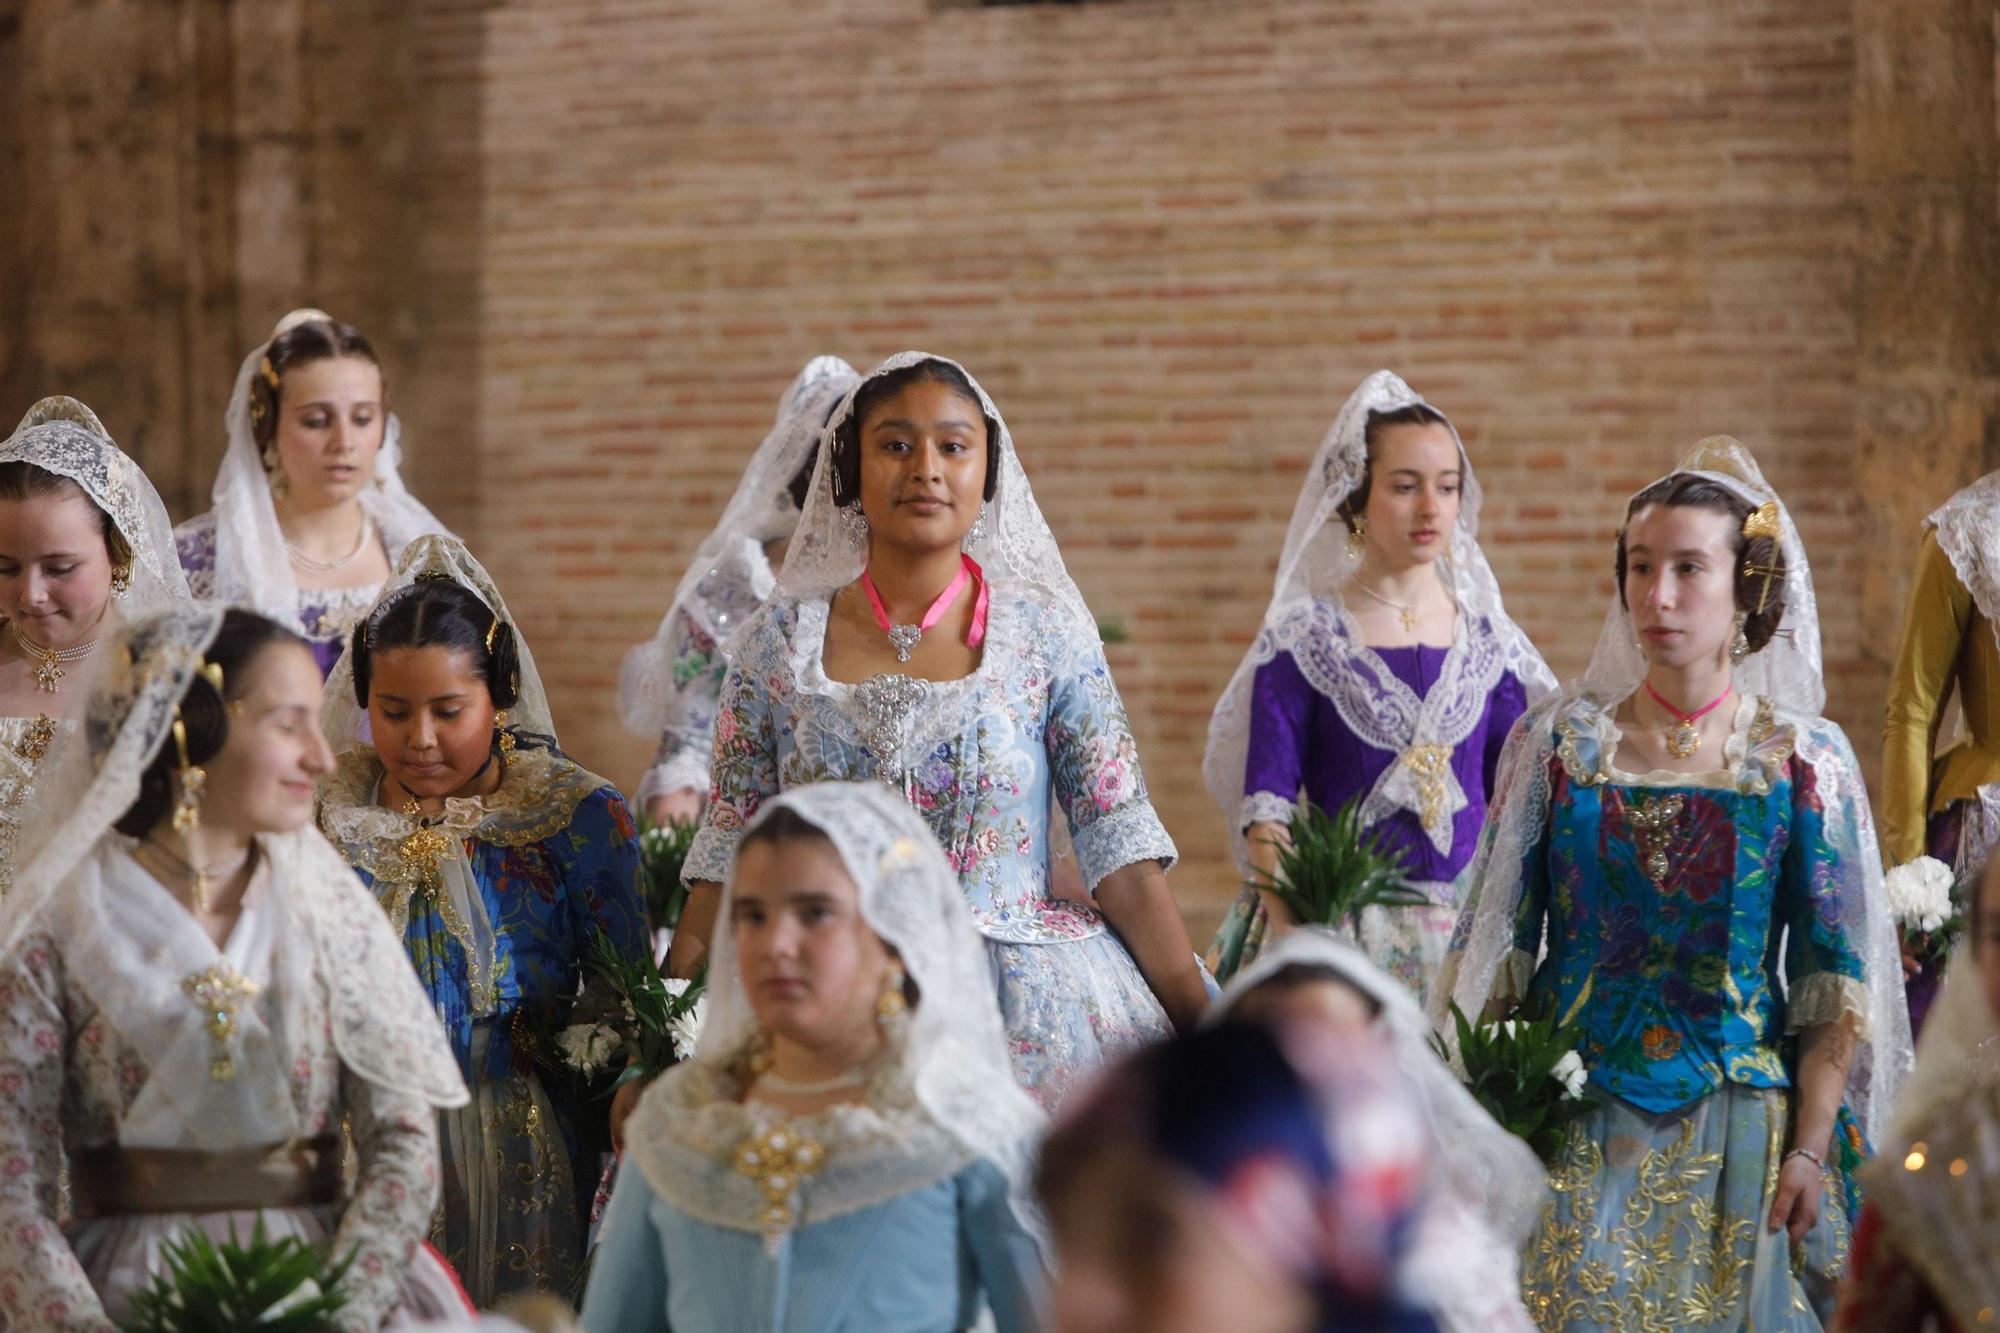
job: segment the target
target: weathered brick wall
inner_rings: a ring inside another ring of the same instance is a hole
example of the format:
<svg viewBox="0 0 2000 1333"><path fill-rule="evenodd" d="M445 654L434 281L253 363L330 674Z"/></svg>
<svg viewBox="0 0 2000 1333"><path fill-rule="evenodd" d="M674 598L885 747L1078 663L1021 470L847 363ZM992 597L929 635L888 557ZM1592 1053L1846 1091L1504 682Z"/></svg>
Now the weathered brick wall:
<svg viewBox="0 0 2000 1333"><path fill-rule="evenodd" d="M481 545L529 626L571 745L627 780L646 747L621 737L611 707L618 654L644 635L790 376L810 354L835 351L862 365L911 344L961 357L996 397L1085 595L1132 635L1112 652L1158 801L1188 860L1176 883L1198 917L1228 894L1219 823L1197 774L1208 711L1256 622L1303 464L1349 389L1377 365L1398 368L1460 421L1488 494L1485 537L1513 610L1563 673L1582 666L1608 594L1608 541L1623 498L1702 434L1728 430L1753 445L1797 510L1817 564L1835 670L1833 713L1865 739L1877 723L1877 680L1855 669L1854 441L1853 207L1848 147L1852 59L1847 8L1804 0L1662 6L1291 0L942 11L921 0L668 6L605 2L493 7L482 30L484 214Z"/></svg>

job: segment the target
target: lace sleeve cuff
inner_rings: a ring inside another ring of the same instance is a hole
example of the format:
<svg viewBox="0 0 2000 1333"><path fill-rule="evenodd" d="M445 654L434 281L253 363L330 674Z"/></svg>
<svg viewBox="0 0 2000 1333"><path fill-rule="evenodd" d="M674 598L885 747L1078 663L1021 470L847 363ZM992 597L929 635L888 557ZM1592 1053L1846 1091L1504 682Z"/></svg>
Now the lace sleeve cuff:
<svg viewBox="0 0 2000 1333"><path fill-rule="evenodd" d="M1510 1006L1517 1006L1525 1000L1536 969L1537 959L1534 954L1517 948L1511 951L1503 962L1494 982L1491 998ZM1477 1015L1468 1015L1472 1020L1477 1021Z"/></svg>
<svg viewBox="0 0 2000 1333"><path fill-rule="evenodd" d="M1146 860L1156 860L1167 870L1178 860L1176 848L1149 801L1139 801L1102 816L1084 828L1071 831L1079 868L1088 887L1094 892L1101 880L1117 869Z"/></svg>
<svg viewBox="0 0 2000 1333"><path fill-rule="evenodd" d="M1793 979L1788 992L1786 1031L1791 1033L1845 1019L1857 1040L1867 1041L1871 1031L1867 990L1862 981L1833 972L1817 972Z"/></svg>
<svg viewBox="0 0 2000 1333"><path fill-rule="evenodd" d="M635 802L642 808L655 798L689 788L705 795L710 788L710 773L706 758L691 748L684 748L670 755L663 755L660 761L646 771L635 797Z"/></svg>
<svg viewBox="0 0 2000 1333"><path fill-rule="evenodd" d="M741 820L732 821L727 828L718 826L714 816L725 812L712 809L710 818L698 831L683 862L682 883L707 881L719 884L726 881L740 836Z"/></svg>
<svg viewBox="0 0 2000 1333"><path fill-rule="evenodd" d="M1239 831L1245 831L1257 823L1271 823L1288 824L1298 808L1293 799L1268 791L1258 791L1246 795L1239 809L1238 824Z"/></svg>

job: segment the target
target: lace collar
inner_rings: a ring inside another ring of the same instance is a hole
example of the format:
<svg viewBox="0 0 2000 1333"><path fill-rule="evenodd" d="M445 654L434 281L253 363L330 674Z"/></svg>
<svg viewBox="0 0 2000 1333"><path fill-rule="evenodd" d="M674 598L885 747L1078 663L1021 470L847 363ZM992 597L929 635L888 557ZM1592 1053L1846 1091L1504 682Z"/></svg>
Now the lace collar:
<svg viewBox="0 0 2000 1333"><path fill-rule="evenodd" d="M634 1113L628 1137L634 1162L659 1197L691 1217L718 1227L762 1235L773 1251L790 1231L889 1202L952 1177L976 1160L978 1154L945 1130L918 1100L904 1061L888 1062L869 1084L865 1102L838 1105L792 1117L762 1103L740 1101L741 1086L726 1063L700 1058L673 1068L646 1093Z"/></svg>
<svg viewBox="0 0 2000 1333"><path fill-rule="evenodd" d="M361 745L343 754L321 790L319 820L324 832L352 863L378 879L400 884L418 873L405 849L409 839L426 831L457 841L473 839L497 846L517 847L547 840L568 825L582 801L608 784L555 750L520 748L507 758L500 786L489 795L447 799L443 815L418 818L377 805L378 788L385 771L374 747Z"/></svg>
<svg viewBox="0 0 2000 1333"><path fill-rule="evenodd" d="M1557 755L1572 781L1584 786L1608 784L1623 786L1693 788L1734 791L1755 795L1767 794L1783 771L1797 744L1796 727L1777 718L1770 699L1744 694L1736 705L1730 733L1724 743L1722 764L1714 769L1689 772L1661 769L1636 774L1617 767L1613 761L1624 734L1615 717L1616 708L1587 695L1576 700L1556 719Z"/></svg>

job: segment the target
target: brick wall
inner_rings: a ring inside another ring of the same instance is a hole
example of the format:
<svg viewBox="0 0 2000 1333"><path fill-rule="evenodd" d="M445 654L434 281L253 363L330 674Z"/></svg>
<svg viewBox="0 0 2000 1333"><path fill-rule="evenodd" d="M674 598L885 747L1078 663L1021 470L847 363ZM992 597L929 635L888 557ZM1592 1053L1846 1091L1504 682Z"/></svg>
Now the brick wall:
<svg viewBox="0 0 2000 1333"><path fill-rule="evenodd" d="M566 740L621 780L634 777L646 747L618 732L611 702L619 653L645 634L793 371L819 351L865 364L912 344L962 358L996 397L1085 595L1132 634L1112 651L1156 796L1187 860L1175 883L1204 923L1231 891L1218 820L1197 773L1208 711L1256 622L1303 464L1349 389L1376 366L1397 367L1460 422L1487 491L1485 538L1513 610L1563 674L1583 665L1608 593L1608 539L1624 499L1699 435L1728 430L1753 445L1798 513L1818 569L1835 674L1833 712L1872 747L1878 680L1854 669L1856 550L1841 540L1858 504L1841 466L1854 441L1849 14L1815 0L1613 7L1573 0L1507 5L1446 0L1251 0L990 10L938 9L920 0L682 5L598 2L491 6L478 26L483 213L480 541L549 670ZM425 55L456 78L476 67L441 48Z"/></svg>

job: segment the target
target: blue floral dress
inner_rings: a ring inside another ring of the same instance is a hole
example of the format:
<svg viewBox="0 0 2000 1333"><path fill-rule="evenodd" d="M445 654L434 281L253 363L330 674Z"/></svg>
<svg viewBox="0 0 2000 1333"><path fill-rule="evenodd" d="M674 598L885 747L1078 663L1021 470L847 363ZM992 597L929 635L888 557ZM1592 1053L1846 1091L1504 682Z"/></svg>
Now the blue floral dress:
<svg viewBox="0 0 2000 1333"><path fill-rule="evenodd" d="M639 891L636 826L618 790L555 751L524 746L508 757L499 789L489 796L447 800L444 815L423 821L376 804L383 767L372 747L348 751L321 793L320 827L375 893L401 937L474 1095L469 1107L441 1113L442 1205L435 1239L482 1308L512 1291L539 1288L568 1291L579 1276L592 1193L600 1176L598 1153L584 1127L606 1116L605 1106L578 1105L563 1079L544 1081L534 1066L533 1036L553 1029L580 986L582 956L600 933L634 960L646 954L649 938Z"/></svg>
<svg viewBox="0 0 2000 1333"><path fill-rule="evenodd" d="M1612 766L1621 735L1608 709L1582 699L1556 714L1548 819L1524 860L1514 951L1498 992L1537 1013L1578 1017L1582 1058L1601 1104L1575 1125L1550 1175L1554 1198L1524 1257L1523 1298L1544 1329L1820 1329L1847 1261L1855 1196L1850 1173L1866 1150L1852 1117L1841 1114L1818 1223L1796 1250L1767 1224L1790 1123L1796 1033L1843 1017L1865 1034L1867 1006L1859 951L1843 925L1863 878L1835 849L1856 841L1829 836L1836 823L1868 817L1849 794L1861 790L1844 737L1824 720L1781 721L1764 700L1744 699L1720 771L1631 775ZM1845 763L1837 782L1820 769Z"/></svg>
<svg viewBox="0 0 2000 1333"><path fill-rule="evenodd" d="M767 799L790 787L826 780L881 780L895 787L925 816L961 880L972 917L988 944L1017 1077L1045 1106L1056 1103L1078 1075L1111 1055L1171 1033L1168 1018L1129 954L1093 907L1048 896L1052 803L1066 815L1081 872L1090 889L1119 867L1151 859L1170 866L1177 853L1149 800L1123 704L1111 679L1095 624L1038 590L994 582L982 664L959 681L932 682L892 673L850 685L829 680L821 666L829 603L775 598L738 632L716 719L711 802L683 870L687 880L726 880L741 827Z"/></svg>

